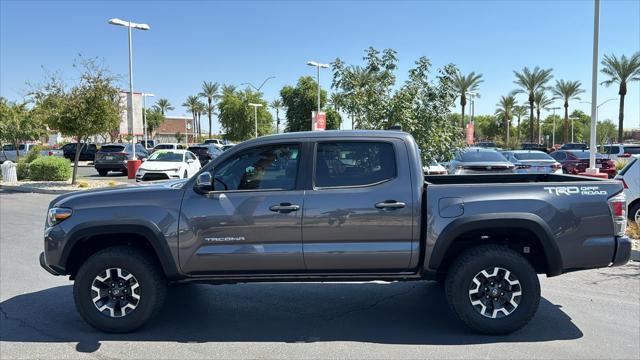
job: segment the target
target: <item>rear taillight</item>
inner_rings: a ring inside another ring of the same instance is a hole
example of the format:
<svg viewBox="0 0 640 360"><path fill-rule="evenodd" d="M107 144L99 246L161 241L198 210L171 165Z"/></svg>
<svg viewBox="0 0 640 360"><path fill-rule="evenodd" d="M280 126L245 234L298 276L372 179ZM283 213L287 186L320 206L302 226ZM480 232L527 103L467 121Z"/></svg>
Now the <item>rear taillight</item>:
<svg viewBox="0 0 640 360"><path fill-rule="evenodd" d="M623 158L627 158L631 157L631 154L629 153L624 153L624 154L617 156Z"/></svg>
<svg viewBox="0 0 640 360"><path fill-rule="evenodd" d="M629 188L624 179L620 179L620 180L623 185L624 189L629 189Z"/></svg>
<svg viewBox="0 0 640 360"><path fill-rule="evenodd" d="M626 200L625 195L621 193L609 199L609 206L611 211L614 228L614 235L619 236L623 236L626 228Z"/></svg>

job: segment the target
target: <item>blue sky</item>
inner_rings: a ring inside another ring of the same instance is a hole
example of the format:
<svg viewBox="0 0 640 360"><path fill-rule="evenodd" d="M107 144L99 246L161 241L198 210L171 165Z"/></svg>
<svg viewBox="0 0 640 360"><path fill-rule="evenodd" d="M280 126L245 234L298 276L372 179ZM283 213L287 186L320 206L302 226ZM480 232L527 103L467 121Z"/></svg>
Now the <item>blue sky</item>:
<svg viewBox="0 0 640 360"><path fill-rule="evenodd" d="M514 89L513 70L536 65L553 68L555 79L580 80L585 90L581 100L590 101L593 22L593 1L410 1L406 2L360 1L349 2L329 1L234 1L116 1L104 2L86 1L0 1L0 94L12 100L21 100L27 87L24 83L43 80L44 69L62 72L66 79L73 80L78 74L70 67L77 55L102 58L114 73L122 75L124 86L128 77L126 28L107 25L107 19L115 17L151 24L150 32L135 31L133 35L134 69L134 90L148 92L167 98L176 106L175 115L186 114L180 105L186 97L197 93L203 80L232 84L251 82L257 85L268 76L276 76L262 88L268 101L276 98L282 86L295 83L299 76L316 74L314 69L305 65L307 60L330 62L339 57L349 63L361 63L364 48L370 47L397 49L399 60L398 82L404 81L408 69L419 56L428 56L436 67L451 62L459 66L463 73L474 71L482 73L485 80L480 88L481 98L476 101L476 114L492 114L499 97ZM601 4L600 33L600 54L630 55L640 49L640 1L616 1L602 0ZM630 85L626 100L625 127L640 128L640 83ZM617 119L617 101L611 101L600 108L600 119ZM598 87L598 102L617 96L617 88ZM331 85L331 73L325 70L321 73L321 86L326 89ZM590 113L589 105L575 102L571 106Z"/></svg>

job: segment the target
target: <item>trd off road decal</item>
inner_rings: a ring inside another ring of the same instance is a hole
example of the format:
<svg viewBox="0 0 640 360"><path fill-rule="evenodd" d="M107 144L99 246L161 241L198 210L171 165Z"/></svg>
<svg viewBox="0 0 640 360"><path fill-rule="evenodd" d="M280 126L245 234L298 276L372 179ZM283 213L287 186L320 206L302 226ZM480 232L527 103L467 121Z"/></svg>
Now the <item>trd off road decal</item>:
<svg viewBox="0 0 640 360"><path fill-rule="evenodd" d="M599 189L599 186L584 186L580 187L576 186L558 186L556 187L544 187L550 194L558 196L567 195L567 196L576 195L583 195L592 196L603 195L607 195L607 192Z"/></svg>

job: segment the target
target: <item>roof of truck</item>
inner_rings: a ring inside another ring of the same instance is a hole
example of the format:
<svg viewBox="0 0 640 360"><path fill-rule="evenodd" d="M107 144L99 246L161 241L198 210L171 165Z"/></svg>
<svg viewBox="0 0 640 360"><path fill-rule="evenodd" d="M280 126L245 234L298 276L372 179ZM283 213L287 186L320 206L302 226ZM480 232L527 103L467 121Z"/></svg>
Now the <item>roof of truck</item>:
<svg viewBox="0 0 640 360"><path fill-rule="evenodd" d="M248 141L258 141L263 139L265 140L301 138L324 138L347 137L351 137L351 138L360 136L365 137L386 137L403 138L409 135L408 133L402 131L392 130L329 130L325 131L314 131L292 132L270 135L260 137L256 139L252 139Z"/></svg>

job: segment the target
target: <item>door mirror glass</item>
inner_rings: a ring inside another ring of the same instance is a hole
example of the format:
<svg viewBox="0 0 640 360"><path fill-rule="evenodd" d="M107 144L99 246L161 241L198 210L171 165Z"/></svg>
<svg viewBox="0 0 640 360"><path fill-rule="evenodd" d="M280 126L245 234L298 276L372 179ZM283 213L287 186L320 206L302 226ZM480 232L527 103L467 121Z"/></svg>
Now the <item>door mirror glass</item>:
<svg viewBox="0 0 640 360"><path fill-rule="evenodd" d="M195 186L194 187L195 192L204 193L211 191L212 191L212 178L211 173L207 172L203 172L197 177Z"/></svg>

